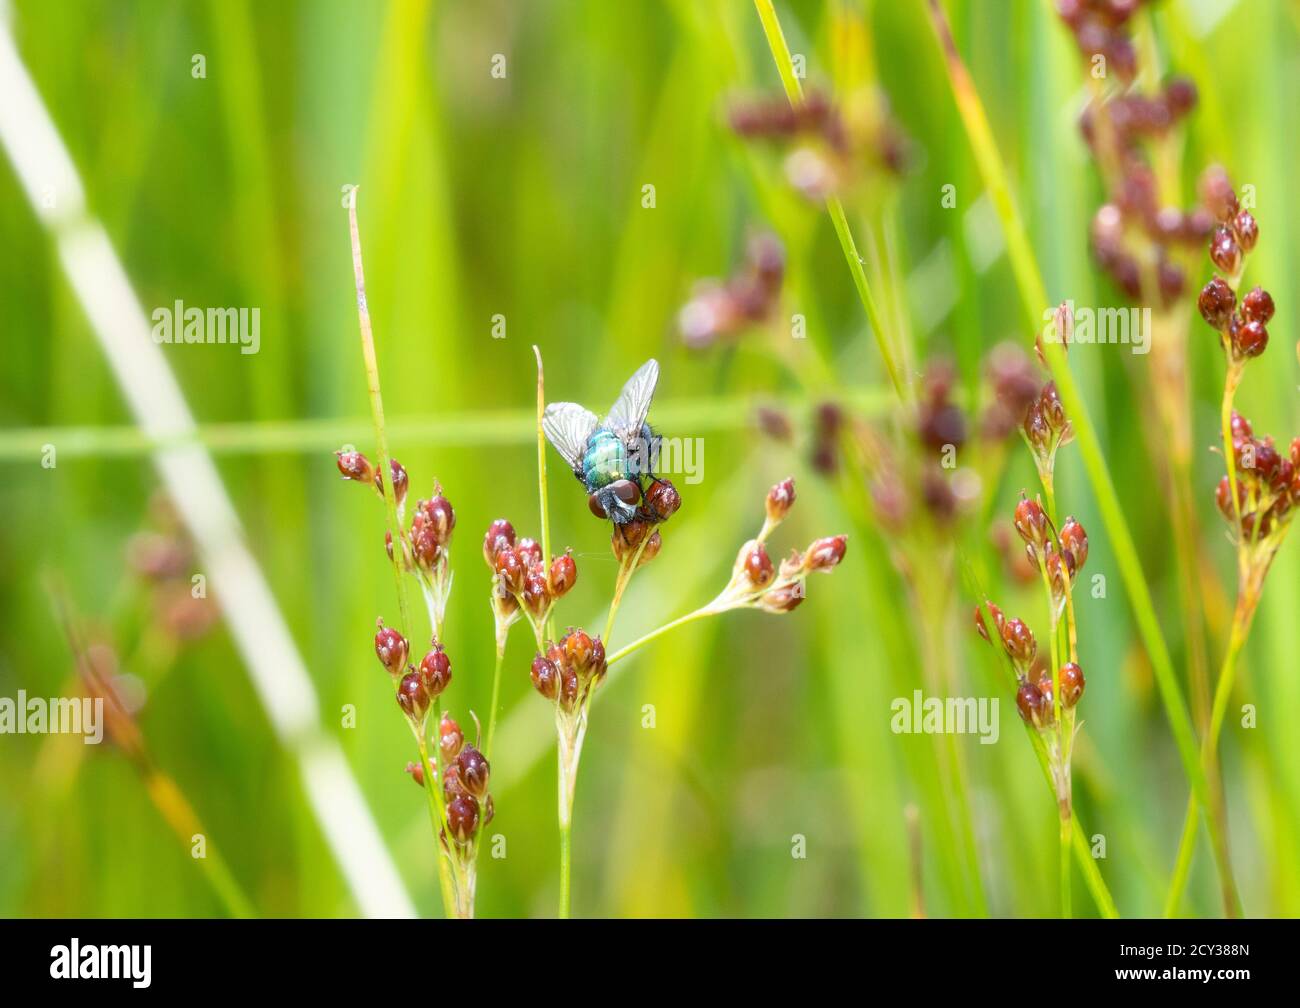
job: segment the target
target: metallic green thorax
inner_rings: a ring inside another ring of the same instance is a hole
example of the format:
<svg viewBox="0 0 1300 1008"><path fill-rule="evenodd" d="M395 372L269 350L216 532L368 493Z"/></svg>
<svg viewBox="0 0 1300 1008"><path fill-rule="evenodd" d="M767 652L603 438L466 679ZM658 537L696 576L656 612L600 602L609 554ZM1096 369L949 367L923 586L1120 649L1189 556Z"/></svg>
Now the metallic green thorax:
<svg viewBox="0 0 1300 1008"><path fill-rule="evenodd" d="M613 432L607 429L598 429L592 435L582 459L584 480L587 486L593 490L602 488L618 480L631 478L629 470L628 457L625 446Z"/></svg>

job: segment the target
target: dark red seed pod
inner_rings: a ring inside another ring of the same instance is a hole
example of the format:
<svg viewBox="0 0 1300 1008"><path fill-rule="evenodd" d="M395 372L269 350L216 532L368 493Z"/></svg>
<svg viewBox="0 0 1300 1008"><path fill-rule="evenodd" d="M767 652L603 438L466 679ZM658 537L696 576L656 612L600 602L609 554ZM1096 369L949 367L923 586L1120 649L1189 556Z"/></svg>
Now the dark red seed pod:
<svg viewBox="0 0 1300 1008"><path fill-rule="evenodd" d="M679 510L681 505L681 495L671 482L665 479L655 479L646 492L644 510L647 515L655 522L664 522Z"/></svg>
<svg viewBox="0 0 1300 1008"><path fill-rule="evenodd" d="M795 484L793 478L787 478L773 486L768 492L765 503L767 519L774 524L783 520L796 500Z"/></svg>
<svg viewBox="0 0 1300 1008"><path fill-rule="evenodd" d="M1000 638L1005 621L1005 617L1001 609L995 604L987 599L985 605L991 614L995 628ZM992 643L987 626L984 620L982 607L975 606L975 624L978 632L987 642Z"/></svg>
<svg viewBox="0 0 1300 1008"><path fill-rule="evenodd" d="M1258 239L1258 225L1256 220L1250 212L1243 209L1236 214L1233 220L1233 228L1237 243L1244 252L1248 253L1254 249Z"/></svg>
<svg viewBox="0 0 1300 1008"><path fill-rule="evenodd" d="M553 558L550 571L550 582L552 591L555 598L563 597L576 584L577 570L571 550Z"/></svg>
<svg viewBox="0 0 1300 1008"><path fill-rule="evenodd" d="M408 642L397 630L384 626L382 619L378 621L378 628L375 638L375 650L378 658L391 675L400 676L405 668L409 652Z"/></svg>
<svg viewBox="0 0 1300 1008"><path fill-rule="evenodd" d="M468 795L461 795L452 800L446 807L448 832L460 844L469 843L477 833L479 824L479 806L477 801Z"/></svg>
<svg viewBox="0 0 1300 1008"><path fill-rule="evenodd" d="M538 653L532 664L530 674L535 689L548 700L555 700L558 695L560 680L560 674L555 663Z"/></svg>
<svg viewBox="0 0 1300 1008"><path fill-rule="evenodd" d="M398 507L402 506L406 498L409 482L406 471L396 459L390 458L390 470L393 475L393 483L396 503ZM382 497L384 493L383 482L381 474L377 469L374 475L374 485Z"/></svg>
<svg viewBox="0 0 1300 1008"><path fill-rule="evenodd" d="M1071 516L1066 518L1059 531L1059 537L1062 548L1072 555L1076 571L1083 567L1088 555L1088 540L1084 527Z"/></svg>
<svg viewBox="0 0 1300 1008"><path fill-rule="evenodd" d="M405 765L405 771L417 785L424 787L426 776L425 771L418 762L410 761Z"/></svg>
<svg viewBox="0 0 1300 1008"><path fill-rule="evenodd" d="M762 543L754 542L745 552L742 565L748 583L755 589L765 588L772 583L776 575L775 567Z"/></svg>
<svg viewBox="0 0 1300 1008"><path fill-rule="evenodd" d="M413 552L418 563L424 570L432 570L438 563L442 555L442 547L434 528L423 513L417 512L413 519L410 537Z"/></svg>
<svg viewBox="0 0 1300 1008"><path fill-rule="evenodd" d="M1062 666L1058 673L1061 692L1061 702L1063 707L1068 709L1074 707L1084 692L1085 682L1081 667L1076 663L1070 662Z"/></svg>
<svg viewBox="0 0 1300 1008"><path fill-rule="evenodd" d="M1023 428L1027 439L1034 450L1040 454L1044 454L1050 449L1052 433L1044 416L1038 401L1034 401L1028 406L1023 423Z"/></svg>
<svg viewBox="0 0 1300 1008"><path fill-rule="evenodd" d="M541 546L533 538L525 537L519 539L515 547L515 552L520 562L528 569L542 562L542 555Z"/></svg>
<svg viewBox="0 0 1300 1008"><path fill-rule="evenodd" d="M571 629L561 642L567 663L578 670L585 670L591 661L593 646L593 642L590 636L581 629Z"/></svg>
<svg viewBox="0 0 1300 1008"><path fill-rule="evenodd" d="M474 746L466 745L458 755L456 762L459 772L460 783L467 793L477 798L481 798L486 794L490 775L490 765L481 752Z"/></svg>
<svg viewBox="0 0 1300 1008"><path fill-rule="evenodd" d="M1016 695L1016 705L1021 717L1026 723L1037 726L1047 723L1043 716L1045 704L1043 695L1035 684L1026 681L1021 684Z"/></svg>
<svg viewBox="0 0 1300 1008"><path fill-rule="evenodd" d="M449 540L455 525L455 513L453 507L446 497L442 495L439 488L435 487L435 495L424 504L424 511L440 545L445 545Z"/></svg>
<svg viewBox="0 0 1300 1008"><path fill-rule="evenodd" d="M1059 435L1064 431L1067 425L1067 421L1063 405L1054 381L1049 381L1044 386L1040 395L1039 404L1043 418L1052 432Z"/></svg>
<svg viewBox="0 0 1300 1008"><path fill-rule="evenodd" d="M1226 328L1236 306L1235 294L1229 284L1220 277L1216 276L1203 287L1198 299L1198 309L1207 323L1217 330L1222 331Z"/></svg>
<svg viewBox="0 0 1300 1008"><path fill-rule="evenodd" d="M397 701L410 720L417 722L423 719L428 709L429 697L417 673L409 671L401 680L397 695Z"/></svg>
<svg viewBox="0 0 1300 1008"><path fill-rule="evenodd" d="M516 549L502 549L497 555L495 567L499 579L510 591L516 594L522 593L527 572L527 567L522 561Z"/></svg>
<svg viewBox="0 0 1300 1008"><path fill-rule="evenodd" d="M1028 499L1022 492L1022 497L1015 510L1013 522L1018 533L1025 542L1037 550L1042 550L1048 537L1048 522L1046 514L1037 500Z"/></svg>
<svg viewBox="0 0 1300 1008"><path fill-rule="evenodd" d="M831 570L843 560L847 546L847 538L844 534L835 536L822 538L812 543L805 552L803 560L803 569L807 572L819 571L824 572Z"/></svg>
<svg viewBox="0 0 1300 1008"><path fill-rule="evenodd" d="M1166 107L1173 118L1179 118L1185 115L1195 107L1198 98L1196 86L1189 77L1179 76L1170 79L1165 86L1163 98Z"/></svg>
<svg viewBox="0 0 1300 1008"><path fill-rule="evenodd" d="M1253 429L1249 420L1234 410L1231 415L1230 426L1233 443L1238 446L1243 440L1253 438Z"/></svg>
<svg viewBox="0 0 1300 1008"><path fill-rule="evenodd" d="M559 669L560 673L559 698L560 706L567 711L571 711L575 708L580 688L580 682L578 674L574 669L566 665L560 665Z"/></svg>
<svg viewBox="0 0 1300 1008"><path fill-rule="evenodd" d="M1028 666L1032 661L1036 652L1036 641L1032 632L1023 621L1015 618L1006 621L1001 632L1004 649L1017 666Z"/></svg>
<svg viewBox="0 0 1300 1008"><path fill-rule="evenodd" d="M482 825L485 827L493 821L495 812L493 796L489 794L485 798L482 807Z"/></svg>
<svg viewBox="0 0 1300 1008"><path fill-rule="evenodd" d="M444 712L441 718L439 728L439 746L442 758L444 763L451 763L462 749L464 742L463 733L459 725L450 714Z"/></svg>
<svg viewBox="0 0 1300 1008"><path fill-rule="evenodd" d="M785 613L791 611L800 605L806 596L806 590L801 581L769 589L758 597L758 605L767 612L778 613Z"/></svg>
<svg viewBox="0 0 1300 1008"><path fill-rule="evenodd" d="M338 468L344 479L365 483L372 481L375 475L372 465L364 454L356 451L342 452L336 452Z"/></svg>
<svg viewBox="0 0 1300 1008"><path fill-rule="evenodd" d="M1279 467L1282 459L1270 438L1262 441L1256 440L1255 445L1254 468L1265 481L1271 483Z"/></svg>
<svg viewBox="0 0 1300 1008"><path fill-rule="evenodd" d="M1242 298L1241 313L1243 318L1248 321L1255 321L1266 325L1272 318L1274 314L1274 303L1270 294L1261 287L1257 285Z"/></svg>
<svg viewBox="0 0 1300 1008"><path fill-rule="evenodd" d="M1233 234L1231 229L1221 226L1212 234L1209 251L1210 258L1217 268L1228 275L1235 275L1241 266L1241 248Z"/></svg>
<svg viewBox="0 0 1300 1008"><path fill-rule="evenodd" d="M516 533L511 523L505 519L497 519L491 523L484 538L483 549L485 560L491 568L495 569L497 555L501 550L514 547L516 539Z"/></svg>
<svg viewBox="0 0 1300 1008"><path fill-rule="evenodd" d="M1266 327L1259 321L1247 321L1237 326L1233 334L1233 347L1240 356L1250 358L1258 357L1266 350L1268 342L1268 333Z"/></svg>
<svg viewBox="0 0 1300 1008"><path fill-rule="evenodd" d="M419 673L420 681L431 700L437 697L445 690L451 679L451 663L441 644L434 641L431 650L427 652L420 664Z"/></svg>
<svg viewBox="0 0 1300 1008"><path fill-rule="evenodd" d="M1157 274L1157 281L1163 304L1170 305L1181 297L1184 289L1185 275L1181 267L1171 261L1163 259L1158 263Z"/></svg>
<svg viewBox="0 0 1300 1008"><path fill-rule="evenodd" d="M534 619L540 619L546 611L550 604L550 595L540 562L525 577L523 592L523 605Z"/></svg>
<svg viewBox="0 0 1300 1008"><path fill-rule="evenodd" d="M1039 713L1040 724L1051 725L1055 719L1055 707L1052 680L1050 674L1045 674L1037 680L1036 686L1042 699L1042 706Z"/></svg>

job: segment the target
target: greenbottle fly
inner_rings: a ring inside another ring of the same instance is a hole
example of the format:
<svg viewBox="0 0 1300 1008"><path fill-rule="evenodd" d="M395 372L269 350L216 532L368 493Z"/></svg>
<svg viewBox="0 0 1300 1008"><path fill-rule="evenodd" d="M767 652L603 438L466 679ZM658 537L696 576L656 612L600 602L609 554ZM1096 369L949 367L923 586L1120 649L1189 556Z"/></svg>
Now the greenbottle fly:
<svg viewBox="0 0 1300 1008"><path fill-rule="evenodd" d="M543 415L543 428L547 437L587 491L589 507L598 518L611 518L616 525L624 525L635 517L648 480L654 481L653 468L658 460L660 439L645 422L658 379L658 364L653 358L641 366L627 382L602 423L593 413L577 403L561 402L548 404Z"/></svg>

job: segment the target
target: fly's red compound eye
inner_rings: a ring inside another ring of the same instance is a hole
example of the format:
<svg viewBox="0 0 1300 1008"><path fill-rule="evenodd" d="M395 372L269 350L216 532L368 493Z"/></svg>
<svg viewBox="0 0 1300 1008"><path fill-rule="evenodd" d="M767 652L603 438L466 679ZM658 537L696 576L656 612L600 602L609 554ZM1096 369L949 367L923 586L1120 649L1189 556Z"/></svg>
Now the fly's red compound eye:
<svg viewBox="0 0 1300 1008"><path fill-rule="evenodd" d="M606 510L600 503L596 494L591 494L588 499L589 510L598 518L605 519L608 517Z"/></svg>
<svg viewBox="0 0 1300 1008"><path fill-rule="evenodd" d="M611 484L611 488L619 499L625 504L634 505L638 503L641 497L640 487L635 482L628 480L619 480Z"/></svg>

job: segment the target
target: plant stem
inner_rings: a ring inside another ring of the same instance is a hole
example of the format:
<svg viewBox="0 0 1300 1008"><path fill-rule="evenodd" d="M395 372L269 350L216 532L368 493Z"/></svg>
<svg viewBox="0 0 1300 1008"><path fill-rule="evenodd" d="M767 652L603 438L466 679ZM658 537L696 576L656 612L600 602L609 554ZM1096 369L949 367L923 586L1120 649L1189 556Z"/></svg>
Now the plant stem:
<svg viewBox="0 0 1300 1008"><path fill-rule="evenodd" d="M887 338L885 327L864 272L862 259L857 249L839 197L832 194L826 198L825 204L882 358L893 387L900 400L910 402L910 386L904 385ZM791 106L797 108L804 103L802 87L794 68L789 48L771 0L755 0L755 5L773 58Z"/></svg>
<svg viewBox="0 0 1300 1008"><path fill-rule="evenodd" d="M544 375L542 358L539 347L534 344L533 348L537 364L537 398L536 427L539 500L543 557L547 587L551 590L551 543L549 525L549 513L546 459L546 442L542 425L545 408Z"/></svg>
<svg viewBox="0 0 1300 1008"><path fill-rule="evenodd" d="M705 617L717 614L715 609L710 604L688 613L660 626L620 649L612 655L607 658L607 665L612 665L642 647L673 629Z"/></svg>
<svg viewBox="0 0 1300 1008"><path fill-rule="evenodd" d="M496 647L491 697L491 705L488 718L488 724L485 743L484 756L490 760L499 704L499 694L504 652L504 640Z"/></svg>
<svg viewBox="0 0 1300 1008"><path fill-rule="evenodd" d="M558 916L562 919L570 918L571 894L572 820L577 773L587 724L587 704L590 698L588 693L588 698L569 721L557 707L557 722L558 822L560 838L560 887Z"/></svg>

